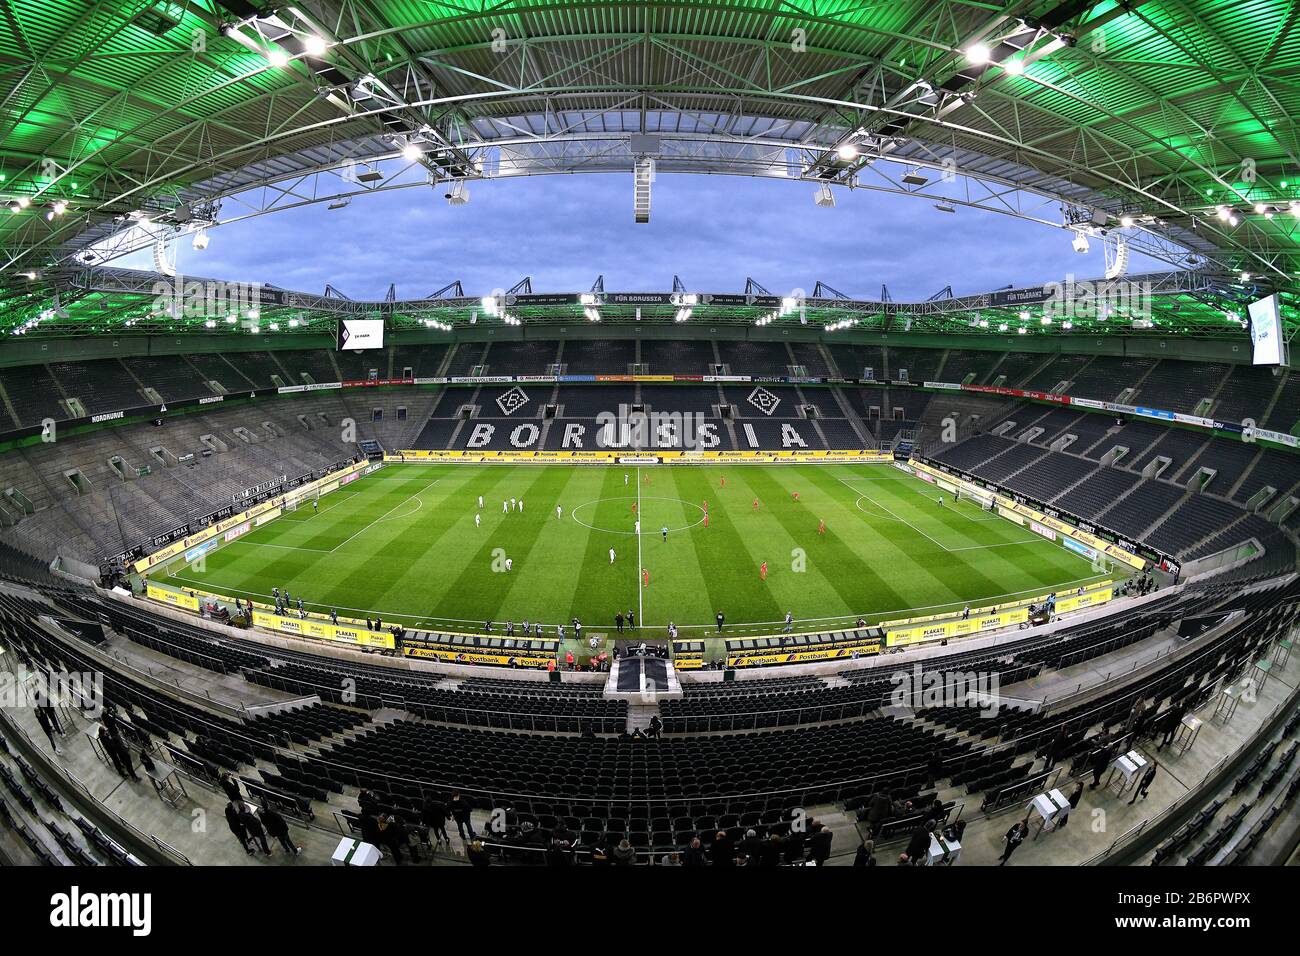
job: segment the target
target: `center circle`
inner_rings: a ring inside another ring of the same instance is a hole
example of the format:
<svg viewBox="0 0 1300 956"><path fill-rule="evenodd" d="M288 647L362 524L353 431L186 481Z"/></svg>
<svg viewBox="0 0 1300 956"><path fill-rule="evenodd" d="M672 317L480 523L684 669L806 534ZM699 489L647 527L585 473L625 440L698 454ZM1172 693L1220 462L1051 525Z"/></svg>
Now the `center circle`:
<svg viewBox="0 0 1300 956"><path fill-rule="evenodd" d="M703 523L706 513L701 505L678 498L640 495L641 508L635 514L628 508L623 519L627 526L621 528L607 527L584 520L583 513L594 509L602 503L614 501L637 502L637 496L619 496L595 499L580 504L571 509L569 514L575 522L591 530L607 533L635 536L635 523L640 515L643 519L645 502L656 501L675 502L699 512L699 516L696 520L685 525L667 527L670 533L688 530ZM660 534L664 525L660 522L652 527L648 524L643 524L642 535Z"/></svg>

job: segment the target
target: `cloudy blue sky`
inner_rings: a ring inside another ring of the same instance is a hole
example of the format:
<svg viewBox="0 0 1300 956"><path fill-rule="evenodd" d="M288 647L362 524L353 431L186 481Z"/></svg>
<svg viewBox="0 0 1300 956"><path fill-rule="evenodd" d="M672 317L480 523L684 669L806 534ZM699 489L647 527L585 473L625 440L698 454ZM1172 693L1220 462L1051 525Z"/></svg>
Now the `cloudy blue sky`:
<svg viewBox="0 0 1300 956"><path fill-rule="evenodd" d="M676 273L692 291L739 292L750 275L776 295L811 289L819 279L853 298L877 298L883 281L896 301L924 299L950 283L957 295L1063 278L1068 272L1085 279L1105 272L1099 242L1086 256L1073 252L1066 232L960 206L955 214L941 213L925 200L865 191L837 191L837 208L816 208L810 184L715 176L660 175L654 187L651 223L633 224L631 175L522 177L470 184L471 204L451 209L434 189L418 187L356 198L346 210L328 211L323 204L235 223L213 230L210 248L198 254L182 241L177 265L184 274L272 284L319 293L328 281L353 299L382 298L391 281L402 298L421 297L454 279L463 280L467 294L482 295L531 275L535 291L584 291L602 273L609 291L668 290ZM150 256L139 253L119 264L150 269ZM1162 268L1135 256L1130 271Z"/></svg>

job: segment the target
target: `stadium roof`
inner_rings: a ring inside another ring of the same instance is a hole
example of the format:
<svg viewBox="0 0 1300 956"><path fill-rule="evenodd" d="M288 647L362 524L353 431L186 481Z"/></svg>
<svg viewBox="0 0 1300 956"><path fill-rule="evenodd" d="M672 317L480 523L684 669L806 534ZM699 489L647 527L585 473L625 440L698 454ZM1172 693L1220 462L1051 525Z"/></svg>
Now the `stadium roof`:
<svg viewBox="0 0 1300 956"><path fill-rule="evenodd" d="M390 329L445 332L476 325L574 326L594 322L634 324L638 327L690 322L712 326L801 327L814 332L918 332L971 335L1012 334L1052 335L1077 331L1091 335L1185 336L1215 338L1242 337L1246 311L1222 312L1232 288L1216 285L1201 273L1184 270L1126 277L1120 282L1093 281L1002 289L955 297L948 288L922 302L850 299L820 282L803 298L773 295L751 278L743 292L692 292L677 279L673 292L619 292L606 290L600 277L588 292L533 292L530 278L488 296L466 296L458 282L418 300L356 301L331 288L319 294L187 276L176 278L149 272L101 267L56 275L55 282L21 282L0 293L0 333L48 337L125 333L222 332L285 335L333 332L339 319L381 317ZM1283 309L1289 322L1298 321L1293 300L1286 298Z"/></svg>
<svg viewBox="0 0 1300 956"><path fill-rule="evenodd" d="M448 192L456 181L569 172L621 173L699 172L778 177L832 187L905 192L960 213L972 206L1065 226L1211 277L1244 281L1236 300L1294 285L1300 270L1299 6L1291 0L1202 0L994 2L915 0L711 0L707 2L615 2L347 0L296 3L9 0L0 15L0 199L0 281L111 258L235 219L402 186ZM1200 334L1220 334L1232 296L1208 307Z"/></svg>

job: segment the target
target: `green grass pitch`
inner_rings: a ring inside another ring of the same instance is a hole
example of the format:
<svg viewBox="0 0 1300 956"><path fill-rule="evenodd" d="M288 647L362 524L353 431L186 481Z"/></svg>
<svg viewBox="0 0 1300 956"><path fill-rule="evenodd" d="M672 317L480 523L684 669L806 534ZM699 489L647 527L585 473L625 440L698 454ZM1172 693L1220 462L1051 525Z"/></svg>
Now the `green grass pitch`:
<svg viewBox="0 0 1300 956"><path fill-rule="evenodd" d="M321 499L317 513L308 504L206 555L202 565L177 564L155 574L162 583L268 600L273 585L305 599L308 608L426 628L479 630L485 621L543 621L552 637L554 624L580 618L589 634L612 629L614 613L634 609L643 628L662 629L672 620L685 638L710 636L719 609L738 634L773 630L791 610L801 630L924 614L1073 586L1108 577L1063 547L965 501L938 503L939 490L887 465L556 466L546 465L392 464ZM514 498L524 507L504 512L502 502Z"/></svg>

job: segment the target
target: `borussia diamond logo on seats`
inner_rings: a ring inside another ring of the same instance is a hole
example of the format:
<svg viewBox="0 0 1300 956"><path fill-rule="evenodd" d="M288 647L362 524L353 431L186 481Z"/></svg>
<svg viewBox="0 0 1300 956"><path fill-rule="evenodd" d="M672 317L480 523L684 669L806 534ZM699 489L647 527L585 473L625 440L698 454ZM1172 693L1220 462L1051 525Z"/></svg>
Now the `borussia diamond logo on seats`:
<svg viewBox="0 0 1300 956"><path fill-rule="evenodd" d="M526 392L519 386L515 386L502 394L496 399L496 403L503 415L509 416L529 403L529 398Z"/></svg>
<svg viewBox="0 0 1300 956"><path fill-rule="evenodd" d="M770 416L775 412L781 401L777 395L762 386L756 386L748 397L749 403L764 414Z"/></svg>

